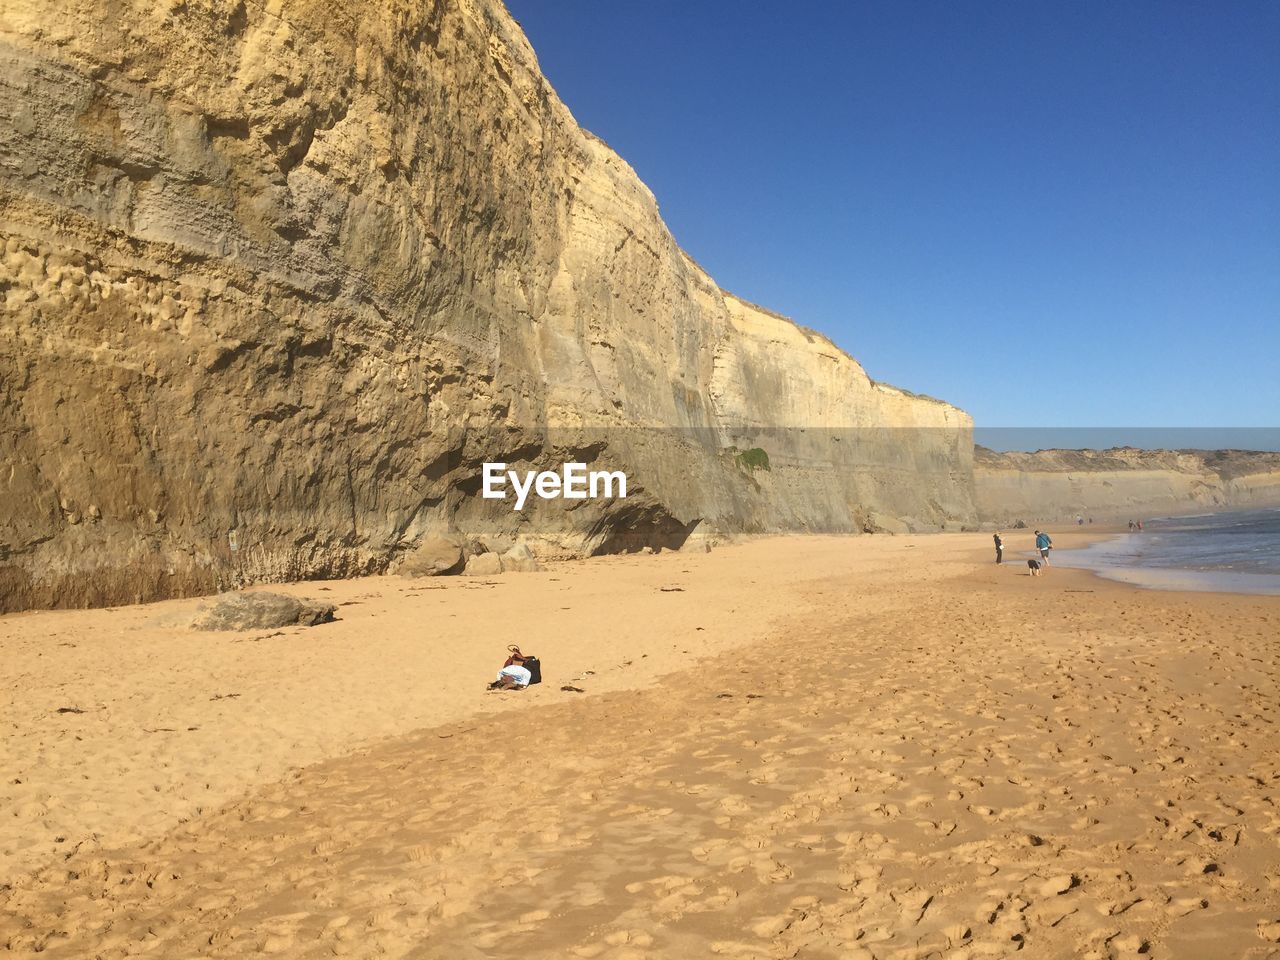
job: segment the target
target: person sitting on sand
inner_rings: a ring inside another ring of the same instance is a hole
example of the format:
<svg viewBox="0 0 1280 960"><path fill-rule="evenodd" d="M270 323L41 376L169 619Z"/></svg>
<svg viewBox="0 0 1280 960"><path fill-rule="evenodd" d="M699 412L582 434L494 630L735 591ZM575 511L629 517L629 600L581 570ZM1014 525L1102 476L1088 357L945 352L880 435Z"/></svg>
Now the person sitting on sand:
<svg viewBox="0 0 1280 960"><path fill-rule="evenodd" d="M521 664L528 658L522 654L518 646L513 645L508 647L510 654L496 678L488 687L489 690L502 689L515 689L522 690L528 687L532 679L532 672Z"/></svg>
<svg viewBox="0 0 1280 960"><path fill-rule="evenodd" d="M1001 565L1003 558L1003 540L1000 533L996 531L993 538L996 554L996 563Z"/></svg>
<svg viewBox="0 0 1280 960"><path fill-rule="evenodd" d="M1049 555L1052 545L1052 541L1048 534L1038 530L1035 531L1036 537L1035 546L1040 555L1043 565L1047 567L1049 564Z"/></svg>

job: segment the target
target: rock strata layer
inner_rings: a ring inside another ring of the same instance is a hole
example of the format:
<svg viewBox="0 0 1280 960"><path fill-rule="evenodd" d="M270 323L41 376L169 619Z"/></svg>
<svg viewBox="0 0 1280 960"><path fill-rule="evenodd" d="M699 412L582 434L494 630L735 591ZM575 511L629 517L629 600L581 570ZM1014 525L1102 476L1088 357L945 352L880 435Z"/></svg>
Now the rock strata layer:
<svg viewBox="0 0 1280 960"><path fill-rule="evenodd" d="M0 610L144 600L262 581L359 575L387 570L429 534L531 540L582 554L677 544L700 523L715 531L856 530L892 525L926 530L973 520L971 420L957 408L878 383L827 339L723 292L672 240L650 192L612 149L579 127L542 76L524 35L497 0L114 2L27 0L0 7L0 296L0 456ZM544 470L572 460L629 472L626 501L532 504L523 511L478 496L483 461Z"/></svg>
<svg viewBox="0 0 1280 960"><path fill-rule="evenodd" d="M1043 450L1032 453L998 453L978 446L975 459L975 498L982 521L1008 526L1020 519L1030 523L1087 517L1100 520L1140 519L1155 514L1280 505L1280 453L1242 451L1175 451L1122 448L1106 450Z"/></svg>

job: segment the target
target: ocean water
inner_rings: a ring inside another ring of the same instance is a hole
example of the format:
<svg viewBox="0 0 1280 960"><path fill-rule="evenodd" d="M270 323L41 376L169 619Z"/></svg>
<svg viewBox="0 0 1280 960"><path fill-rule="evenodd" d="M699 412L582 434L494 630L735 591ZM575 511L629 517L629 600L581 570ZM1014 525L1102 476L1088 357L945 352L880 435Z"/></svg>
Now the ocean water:
<svg viewBox="0 0 1280 960"><path fill-rule="evenodd" d="M1077 551L1054 551L1052 562L1064 566L1088 568L1110 578L1156 588L1280 594L1280 508L1143 520L1144 531L1121 535Z"/></svg>

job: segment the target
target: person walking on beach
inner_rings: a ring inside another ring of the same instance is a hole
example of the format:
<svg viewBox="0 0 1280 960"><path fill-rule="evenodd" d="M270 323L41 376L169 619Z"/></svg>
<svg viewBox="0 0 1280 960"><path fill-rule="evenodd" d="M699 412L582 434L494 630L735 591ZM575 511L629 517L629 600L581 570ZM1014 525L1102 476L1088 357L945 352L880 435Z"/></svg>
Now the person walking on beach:
<svg viewBox="0 0 1280 960"><path fill-rule="evenodd" d="M996 563L1001 565L1003 558L1003 541L1000 533L998 531L994 533L994 543L996 555Z"/></svg>
<svg viewBox="0 0 1280 960"><path fill-rule="evenodd" d="M1038 530L1035 531L1036 537L1036 548L1039 553L1043 563L1047 567L1049 564L1049 553L1052 547L1052 541L1048 534Z"/></svg>

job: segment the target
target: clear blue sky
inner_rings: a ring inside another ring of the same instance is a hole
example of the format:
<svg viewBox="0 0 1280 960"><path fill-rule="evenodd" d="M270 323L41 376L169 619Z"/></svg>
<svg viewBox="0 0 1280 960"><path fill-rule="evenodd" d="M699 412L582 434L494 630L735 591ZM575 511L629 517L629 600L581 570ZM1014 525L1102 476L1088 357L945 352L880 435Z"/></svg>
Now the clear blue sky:
<svg viewBox="0 0 1280 960"><path fill-rule="evenodd" d="M652 0L643 4L590 0L509 0L553 85L581 123L611 144L651 187L677 240L723 287L829 334L880 379L955 402L986 426L1280 427L1280 2L813 2L765 5L717 0Z"/></svg>

